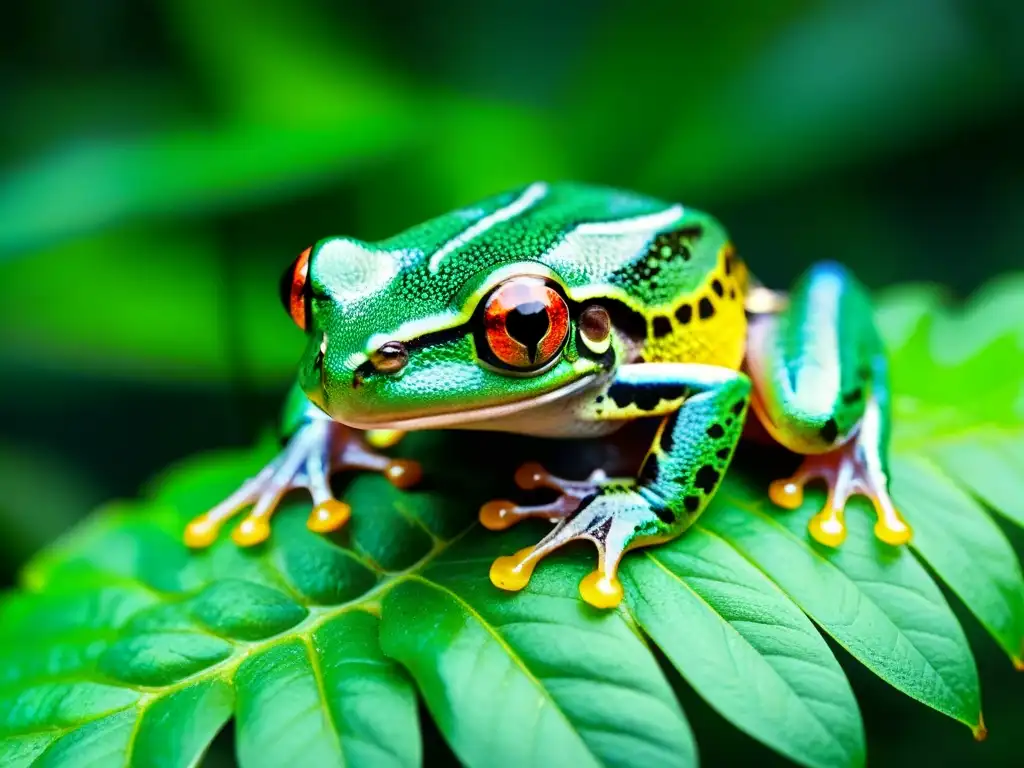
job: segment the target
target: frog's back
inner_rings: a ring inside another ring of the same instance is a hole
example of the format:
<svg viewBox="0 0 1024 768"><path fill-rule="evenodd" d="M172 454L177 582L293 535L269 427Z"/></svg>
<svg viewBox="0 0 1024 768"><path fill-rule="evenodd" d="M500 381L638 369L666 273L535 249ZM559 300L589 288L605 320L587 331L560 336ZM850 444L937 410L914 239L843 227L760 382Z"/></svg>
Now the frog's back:
<svg viewBox="0 0 1024 768"><path fill-rule="evenodd" d="M536 261L555 271L564 280L570 298L578 301L603 300L623 306L643 335L642 358L648 361L704 362L738 368L743 355L745 332L744 298L747 278L745 267L733 252L724 230L712 217L676 204L612 188L572 183L537 183L486 200L426 222L376 245L411 255L393 289L396 301L436 305L422 308L421 314L439 313L459 302L461 289L475 276L517 262Z"/></svg>

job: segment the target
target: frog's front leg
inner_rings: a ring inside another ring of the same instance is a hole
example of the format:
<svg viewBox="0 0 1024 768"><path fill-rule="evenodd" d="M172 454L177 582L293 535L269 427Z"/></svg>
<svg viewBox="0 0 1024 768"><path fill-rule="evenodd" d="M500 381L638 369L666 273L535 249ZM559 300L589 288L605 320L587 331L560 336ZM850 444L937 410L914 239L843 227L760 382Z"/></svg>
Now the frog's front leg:
<svg viewBox="0 0 1024 768"><path fill-rule="evenodd" d="M583 599L598 608L615 607L623 596L616 569L627 550L678 536L691 525L710 501L729 463L741 432L751 384L743 374L714 366L669 363L624 365L604 395L600 396L583 418L617 420L660 415L664 416L636 479L608 479L598 472L585 482L560 481L533 464L521 469L516 480L524 487L548 486L565 494L554 504L520 509L509 502L494 502L481 508L481 522L488 528L503 528L525 517L541 516L559 520L555 528L536 545L495 561L490 573L493 584L508 591L523 589L540 559L573 539L591 540L598 550L598 568L579 584Z"/></svg>
<svg viewBox="0 0 1024 768"><path fill-rule="evenodd" d="M315 504L306 525L313 531L324 533L338 529L349 519L351 511L348 505L334 497L329 482L332 472L345 469L357 469L382 472L396 487L407 487L417 483L421 470L415 462L390 459L370 449L359 432L333 421L309 403L295 386L286 405L281 431L290 436L281 452L255 476L245 481L235 492L211 509L191 521L185 529L185 541L188 546L199 548L213 544L223 524L251 505L250 511L232 533L233 540L240 546L252 546L265 541L270 533L270 519L284 493L297 488L308 489ZM367 435L367 441L378 446L392 444L396 434Z"/></svg>
<svg viewBox="0 0 1024 768"><path fill-rule="evenodd" d="M810 535L825 546L839 546L846 536L844 509L851 494L863 494L871 500L877 512L875 535L893 546L908 542L912 532L893 505L889 494L887 457L890 425L887 363L866 292L846 269L832 262L814 266L797 282L785 308L773 313L754 314L750 322L746 365L754 385L753 409L770 434L783 445L807 457L794 475L774 482L768 491L774 503L791 510L802 505L804 484L816 479L824 480L828 488L827 504L809 523Z"/></svg>

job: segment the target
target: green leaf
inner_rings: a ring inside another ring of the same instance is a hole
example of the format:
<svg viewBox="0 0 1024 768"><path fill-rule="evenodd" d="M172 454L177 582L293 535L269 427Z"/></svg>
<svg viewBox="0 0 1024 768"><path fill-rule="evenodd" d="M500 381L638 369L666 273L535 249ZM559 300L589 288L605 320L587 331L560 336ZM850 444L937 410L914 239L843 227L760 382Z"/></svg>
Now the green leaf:
<svg viewBox="0 0 1024 768"><path fill-rule="evenodd" d="M25 574L40 592L9 595L3 605L1 642L19 652L2 666L0 752L14 761L38 757L44 764L88 757L98 763L192 765L230 716L238 717L238 753L246 765L283 765L305 750L318 756L317 764L418 765L419 737L414 697L408 680L380 651L377 618L365 611L374 606L375 569L301 526L301 503L279 513L283 522L300 521L294 545L246 553L225 541L201 555L190 554L181 543L181 525L193 510L182 502L206 506L253 456L170 474L150 508L114 507L73 533ZM360 563L347 571L324 552L341 556L341 563Z"/></svg>
<svg viewBox="0 0 1024 768"><path fill-rule="evenodd" d="M572 587L587 571L582 562L547 569L522 594L498 597L481 577L480 569L500 553L492 541L461 542L418 575L391 590L383 601L383 649L411 671L435 719L457 755L466 765L696 765L695 750L688 727L668 685L648 651L619 614L600 614L579 603Z"/></svg>
<svg viewBox="0 0 1024 768"><path fill-rule="evenodd" d="M238 669L235 681L238 692L238 756L244 766L285 766L299 754L312 765L417 765L420 755L415 723L410 691L380 654L377 618L355 610L324 623L309 637L283 642L249 657Z"/></svg>
<svg viewBox="0 0 1024 768"><path fill-rule="evenodd" d="M1024 345L1024 275L1008 275L982 288L962 309L952 309L944 295L933 289L898 289L880 308L880 323L891 347L894 390L893 497L916 531L912 546L983 624L1019 668L1024 668L1024 582L1018 556L985 507L1020 525L1024 525Z"/></svg>
<svg viewBox="0 0 1024 768"><path fill-rule="evenodd" d="M977 501L950 480L937 466L922 458L906 458L898 461L892 469L895 496L914 530L914 547L937 573L977 616L979 620L1006 651L1017 666L1024 665L1024 577L1012 547L995 522Z"/></svg>
<svg viewBox="0 0 1024 768"><path fill-rule="evenodd" d="M185 766L194 764L215 735L231 717L234 703L232 688L223 680L209 680L185 687L166 697L162 697L147 709L138 726L131 752L131 765L140 767L167 768L178 765Z"/></svg>
<svg viewBox="0 0 1024 768"><path fill-rule="evenodd" d="M822 494L810 494L800 511L780 515L760 493L732 486L719 493L727 495L706 514L701 524L730 543L781 587L810 617L856 658L896 688L975 729L981 727L980 698L977 671L965 635L938 588L907 549L891 549L874 540L865 516L851 516L850 533L841 548L832 551L812 541L806 531L806 521L825 502Z"/></svg>
<svg viewBox="0 0 1024 768"><path fill-rule="evenodd" d="M1024 475L1024 439L1006 429L1006 424L987 433L978 430L962 439L953 438L931 447L930 453L943 472L955 479L989 507L1018 525L1024 528L1024 498L1021 494L1020 478Z"/></svg>
<svg viewBox="0 0 1024 768"><path fill-rule="evenodd" d="M67 534L26 568L22 587L0 601L0 758L6 764L193 765L232 716L242 768L291 764L299 753L323 765L417 765L422 762L416 692L459 759L466 764L694 765L694 738L648 641L722 717L797 764L861 766L865 759L864 730L849 683L812 621L891 686L980 731L978 674L962 630L918 554L1019 661L1023 586L1018 559L985 504L1014 520L1012 500L1020 478L963 458L999 448L1010 462L1020 459L1024 365L1019 303L1024 281L994 283L960 313L947 310L935 290L907 286L880 303L879 313L892 354L897 418L893 449L894 495L917 531L912 551L875 543L866 506L849 511L849 540L836 552L817 546L805 531L816 497L792 514L769 508L763 493L770 477L751 455L737 464L698 526L676 541L628 555L621 571L628 598L619 611L599 612L580 602L576 584L593 565L591 548L570 547L540 566L526 590L512 595L493 589L486 575L492 559L536 540L545 528L538 522L498 535L475 526L478 504L507 490L515 463L528 455L583 476L589 469L586 446L569 453L560 441L533 441L502 434L502 459L493 451L494 434L422 433L408 436L397 452L421 460L430 483L402 492L377 475L353 477L342 494L355 510L348 528L328 538L307 531L308 498L291 494L276 515L268 544L241 550L226 535L207 551L190 552L180 540L187 521L219 501L266 460L275 447L198 457L167 472L138 503L110 505Z"/></svg>
<svg viewBox="0 0 1024 768"><path fill-rule="evenodd" d="M722 539L699 525L678 540L625 561L622 576L633 615L695 690L728 720L796 762L807 765L864 765L864 733L854 695L833 655L807 618L772 582Z"/></svg>
<svg viewBox="0 0 1024 768"><path fill-rule="evenodd" d="M123 766L129 763L140 714L137 710L124 710L89 722L79 728L72 730L56 740L37 759L32 765L48 768L59 768L71 764L105 767Z"/></svg>
<svg viewBox="0 0 1024 768"><path fill-rule="evenodd" d="M13 768L25 768L32 765L38 756L43 753L50 744L57 738L57 734L52 732L41 732L21 737L12 737L3 739L0 743L0 759L3 765Z"/></svg>

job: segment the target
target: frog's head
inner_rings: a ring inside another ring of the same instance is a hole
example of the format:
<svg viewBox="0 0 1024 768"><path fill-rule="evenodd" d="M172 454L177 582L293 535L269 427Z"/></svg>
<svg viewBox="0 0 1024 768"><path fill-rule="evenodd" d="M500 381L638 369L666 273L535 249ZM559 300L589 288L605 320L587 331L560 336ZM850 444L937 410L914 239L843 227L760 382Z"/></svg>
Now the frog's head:
<svg viewBox="0 0 1024 768"><path fill-rule="evenodd" d="M536 260L486 259L470 270L464 258L451 268L440 265L436 250L395 247L396 241L371 244L347 238L329 238L304 251L282 278L282 299L296 323L307 332L308 344L300 365L299 382L309 399L336 420L354 427L412 429L455 426L500 419L586 389L608 374L619 345L607 310L598 302L572 300L560 276Z"/></svg>

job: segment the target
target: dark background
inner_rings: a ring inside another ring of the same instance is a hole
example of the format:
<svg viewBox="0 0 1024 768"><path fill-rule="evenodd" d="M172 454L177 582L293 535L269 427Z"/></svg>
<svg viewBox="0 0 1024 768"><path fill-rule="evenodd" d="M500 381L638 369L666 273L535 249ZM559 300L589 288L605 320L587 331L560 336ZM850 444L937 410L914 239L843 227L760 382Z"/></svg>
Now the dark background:
<svg viewBox="0 0 1024 768"><path fill-rule="evenodd" d="M169 462L208 448L251 444L272 422L302 343L276 299L277 277L300 249L330 233L376 239L474 199L536 179L575 179L627 187L713 211L730 229L739 248L764 282L783 287L816 258L844 260L874 289L902 281L936 281L961 297L998 272L1021 268L1024 191L1024 4L1016 0L904 0L648 3L437 0L415 4L208 0L39 0L5 7L0 40L0 459L0 573L8 584L29 555L105 499L132 495ZM842 656L862 704L872 765L1014 762L1024 692L1018 675L971 618L961 611L981 668L990 741L975 747L967 730L897 695ZM776 758L728 727L681 686L706 764Z"/></svg>

